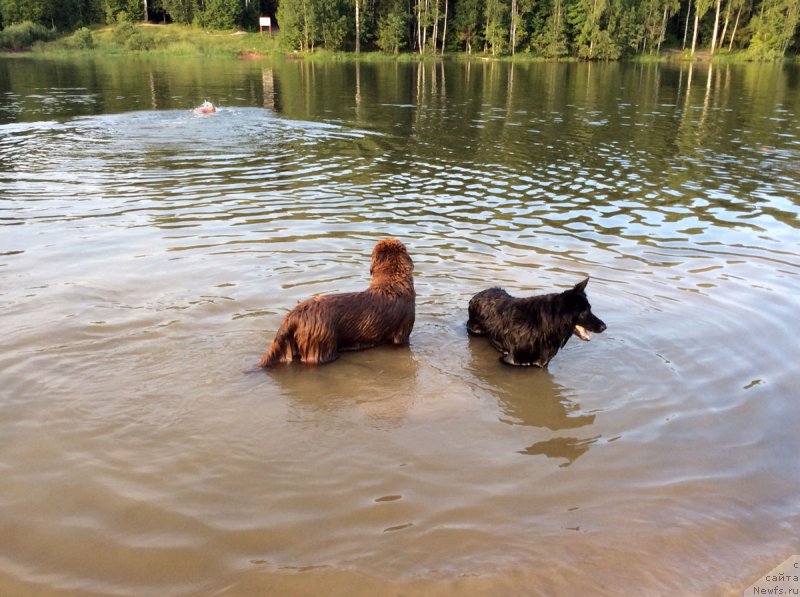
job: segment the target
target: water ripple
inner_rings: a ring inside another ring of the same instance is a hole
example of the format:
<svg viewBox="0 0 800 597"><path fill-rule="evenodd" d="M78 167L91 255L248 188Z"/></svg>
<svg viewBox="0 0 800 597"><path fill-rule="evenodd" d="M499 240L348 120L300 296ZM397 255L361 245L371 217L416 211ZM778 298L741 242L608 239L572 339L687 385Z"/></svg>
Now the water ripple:
<svg viewBox="0 0 800 597"><path fill-rule="evenodd" d="M753 124L744 109L734 121L697 86L684 98L671 78L687 78L664 67L665 84L640 102L622 84L603 87L602 102L571 88L569 73L601 69L615 82L615 66L424 65L390 67L420 77L428 86L388 96L365 80L361 104L346 105L345 92L278 108L226 107L207 119L173 108L91 116L92 94L81 88L2 99L2 115L32 101L42 121L0 125L0 297L7 348L0 355L4 381L0 425L8 449L0 450L0 525L9 543L0 555L1 574L50 590L131 594L228 590L256 563L260 582L272 582L276 570L354 570L392 577L491 575L509 568L578 571L584 560L619 562L625 573L604 575L605 586L630 588L628 573L656 550L674 569L705 565L708 552L739 564L750 549L771 554L794 541L797 409L793 403L796 301L800 286L798 127L787 108ZM315 294L362 289L369 279L369 253L378 237L402 237L416 262L417 318L411 345L345 354L336 365L245 375L293 304ZM488 343L467 337L464 324L469 297L488 285L503 285L517 296L566 288L590 275L589 297L609 329L590 343L569 342L546 371L509 370ZM471 69L488 77L480 97L444 96L442 76ZM353 76L352 67L305 65L287 66L286 89L311 72ZM568 93L554 101L545 74L564 76ZM674 578L646 578L645 592L668 593ZM52 117L67 102L80 116ZM778 132L752 130L768 121ZM518 91L507 94L511 72Z"/></svg>

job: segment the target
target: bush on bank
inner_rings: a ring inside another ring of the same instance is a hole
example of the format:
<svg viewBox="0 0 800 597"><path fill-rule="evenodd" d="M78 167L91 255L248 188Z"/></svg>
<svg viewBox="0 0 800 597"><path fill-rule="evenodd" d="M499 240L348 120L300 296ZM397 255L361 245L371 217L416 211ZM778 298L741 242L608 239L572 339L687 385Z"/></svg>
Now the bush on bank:
<svg viewBox="0 0 800 597"><path fill-rule="evenodd" d="M40 24L28 21L17 24L11 25L0 31L0 49L17 51L31 48L37 42L54 40L57 36L55 29L49 29Z"/></svg>

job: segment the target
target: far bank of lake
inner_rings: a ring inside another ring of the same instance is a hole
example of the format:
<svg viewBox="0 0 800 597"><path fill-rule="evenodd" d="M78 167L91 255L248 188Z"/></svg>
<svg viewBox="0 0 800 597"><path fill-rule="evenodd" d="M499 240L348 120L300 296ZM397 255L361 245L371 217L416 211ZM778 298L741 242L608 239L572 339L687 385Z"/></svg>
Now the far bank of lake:
<svg viewBox="0 0 800 597"><path fill-rule="evenodd" d="M12 56L21 52L47 56L73 56L90 55L100 57L125 55L131 57L145 56L167 58L171 57L236 58L254 60L285 58L315 61L410 62L448 60L466 61L536 62L578 62L578 58L565 56L559 59L546 58L534 53L522 51L513 55L503 54L495 55L487 51L416 52L406 51L391 53L372 50L357 53L350 51L331 51L320 48L307 52L291 51L281 45L279 32L214 31L174 24L124 23L119 25L85 28L48 42L37 42L33 46L14 50L0 50L0 55ZM689 49L665 47L659 52L638 54L622 57L620 61L645 62L715 62L719 64L748 62L753 57L742 50L730 51L722 49L714 53L702 47L692 54ZM789 55L776 62L797 62L797 56Z"/></svg>

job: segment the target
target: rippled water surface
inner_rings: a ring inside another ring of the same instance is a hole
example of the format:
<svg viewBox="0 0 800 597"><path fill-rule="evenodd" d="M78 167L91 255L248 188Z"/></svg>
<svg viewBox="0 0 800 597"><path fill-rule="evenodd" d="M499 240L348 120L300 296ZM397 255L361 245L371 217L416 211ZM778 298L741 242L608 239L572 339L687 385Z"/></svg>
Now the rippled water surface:
<svg viewBox="0 0 800 597"><path fill-rule="evenodd" d="M758 576L800 551L800 409L797 325L800 289L800 72L796 66L532 65L491 63L341 64L163 61L60 61L0 58L0 300L3 348L0 352L0 593L17 595L484 594L601 595L738 594ZM368 284L370 248L386 235L404 240L416 264L417 318L410 346L348 353L331 365L250 373L290 307L313 294L360 290ZM609 329L586 344L573 338L545 371L506 367L485 340L469 338L464 328L468 298L491 284L521 295L565 289L588 275L588 298ZM190 109L207 97L221 107L212 117L193 117Z"/></svg>

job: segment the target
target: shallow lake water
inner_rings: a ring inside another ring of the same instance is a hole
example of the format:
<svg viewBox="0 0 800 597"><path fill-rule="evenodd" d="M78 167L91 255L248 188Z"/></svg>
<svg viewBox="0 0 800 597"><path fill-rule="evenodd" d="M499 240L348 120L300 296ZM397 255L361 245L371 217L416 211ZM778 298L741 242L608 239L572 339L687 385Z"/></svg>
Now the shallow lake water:
<svg viewBox="0 0 800 597"><path fill-rule="evenodd" d="M397 64L164 60L49 60L15 57L0 60L0 300L3 347L0 356L0 593L12 595L381 594L462 595L734 595L800 549L800 406L797 321L800 304L800 69L796 66L443 63ZM364 289L369 279L369 255L374 242L390 235L405 242L415 263L417 321L408 347L346 353L334 364L250 373L291 306L313 295ZM573 338L545 370L504 366L488 343L465 334L466 306L473 293L496 284L519 296L566 289L589 275L589 301L608 329L585 344ZM207 98L220 106L217 114L195 118L190 109Z"/></svg>

